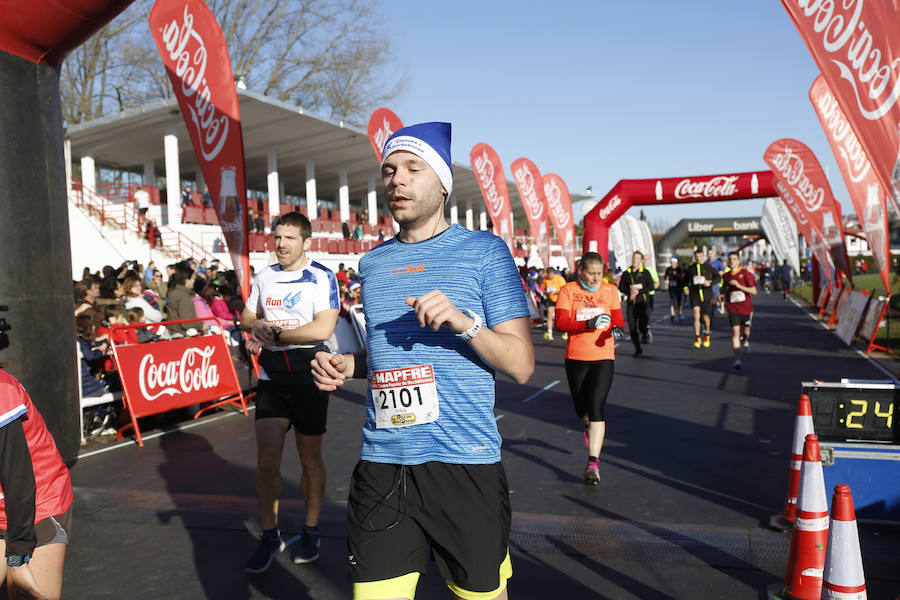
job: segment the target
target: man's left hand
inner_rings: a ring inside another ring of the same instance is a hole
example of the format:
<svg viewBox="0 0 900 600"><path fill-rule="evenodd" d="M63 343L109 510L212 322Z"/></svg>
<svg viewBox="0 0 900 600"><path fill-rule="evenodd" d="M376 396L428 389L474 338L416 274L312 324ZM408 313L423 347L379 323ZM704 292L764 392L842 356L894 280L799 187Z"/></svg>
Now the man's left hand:
<svg viewBox="0 0 900 600"><path fill-rule="evenodd" d="M472 324L472 319L463 313L439 290L431 291L416 298L411 296L406 298L406 303L413 308L421 328L427 326L436 331L442 326L447 327L456 333L466 331Z"/></svg>

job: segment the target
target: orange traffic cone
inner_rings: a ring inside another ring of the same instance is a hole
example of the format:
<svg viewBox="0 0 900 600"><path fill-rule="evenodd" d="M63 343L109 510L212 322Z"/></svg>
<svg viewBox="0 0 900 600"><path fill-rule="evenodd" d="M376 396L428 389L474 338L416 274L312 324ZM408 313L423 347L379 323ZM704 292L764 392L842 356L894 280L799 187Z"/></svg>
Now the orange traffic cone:
<svg viewBox="0 0 900 600"><path fill-rule="evenodd" d="M796 416L792 447L791 465L789 477L788 489L783 510L780 515L773 515L770 519L770 526L776 529L790 530L794 521L796 509L797 497L804 444L807 435L814 433L813 422L809 396L803 393L799 398Z"/></svg>
<svg viewBox="0 0 900 600"><path fill-rule="evenodd" d="M829 526L827 500L818 439L815 434L808 434L806 438L802 456L803 460L798 491L798 498L785 580L782 590L785 598L800 600L820 600Z"/></svg>
<svg viewBox="0 0 900 600"><path fill-rule="evenodd" d="M824 570L824 581L821 600L866 600L867 596L853 501L849 486L839 483L835 486L831 507L831 519L826 560Z"/></svg>

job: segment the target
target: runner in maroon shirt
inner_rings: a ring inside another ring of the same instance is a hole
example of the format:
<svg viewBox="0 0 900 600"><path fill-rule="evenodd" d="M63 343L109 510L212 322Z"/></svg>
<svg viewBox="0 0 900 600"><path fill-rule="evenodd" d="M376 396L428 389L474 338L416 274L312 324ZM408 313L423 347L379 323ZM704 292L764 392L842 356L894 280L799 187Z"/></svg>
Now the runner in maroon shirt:
<svg viewBox="0 0 900 600"><path fill-rule="evenodd" d="M742 268L738 252L729 252L728 257L729 270L723 275L723 292L732 332L732 346L735 359L733 366L734 370L740 370L742 366L740 358L742 342L745 352L749 352L749 343L750 331L753 309L751 297L757 293L755 277L750 271Z"/></svg>

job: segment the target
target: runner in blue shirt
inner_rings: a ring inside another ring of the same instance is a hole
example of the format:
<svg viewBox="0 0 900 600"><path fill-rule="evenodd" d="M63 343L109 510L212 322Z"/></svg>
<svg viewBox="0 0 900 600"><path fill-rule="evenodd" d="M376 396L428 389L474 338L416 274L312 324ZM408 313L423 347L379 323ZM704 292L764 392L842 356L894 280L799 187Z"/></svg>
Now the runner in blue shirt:
<svg viewBox="0 0 900 600"><path fill-rule="evenodd" d="M367 377L369 381L360 461L354 470L348 505L348 562L355 598L414 598L417 581L432 556L455 597L467 599L507 598L506 583L512 572L507 545L511 518L506 477L500 459L500 438L493 413L495 372L501 371L523 384L533 372L534 358L526 299L516 266L503 240L489 233L447 224L442 211L452 189L449 123L425 123L398 130L384 145L382 173L388 205L400 228L398 236L367 253L359 263L367 328L367 351L356 355L318 353L313 363L313 378L322 391L335 390L348 377Z"/></svg>
<svg viewBox="0 0 900 600"><path fill-rule="evenodd" d="M727 270L723 262L718 257L717 259L715 251L712 247L707 250L707 264L713 267L720 276ZM724 313L724 299L720 293L720 283L717 283L712 286L712 298L713 308L718 307L719 313Z"/></svg>

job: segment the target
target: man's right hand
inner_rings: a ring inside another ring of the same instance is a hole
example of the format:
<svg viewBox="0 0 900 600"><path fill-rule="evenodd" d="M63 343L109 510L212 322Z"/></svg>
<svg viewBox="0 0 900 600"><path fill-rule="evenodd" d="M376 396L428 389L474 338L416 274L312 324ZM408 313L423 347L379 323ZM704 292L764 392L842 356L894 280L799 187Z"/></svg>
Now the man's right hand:
<svg viewBox="0 0 900 600"><path fill-rule="evenodd" d="M352 376L355 364L354 355L334 354L327 352L317 352L311 363L312 373L314 382L318 389L328 392L333 391L342 385L348 377Z"/></svg>
<svg viewBox="0 0 900 600"><path fill-rule="evenodd" d="M28 564L17 567L6 567L6 574L7 584L10 594L8 598L18 600L47 600L47 597L39 588Z"/></svg>

